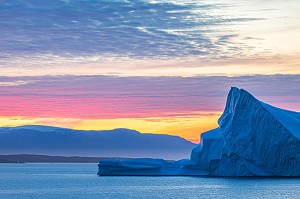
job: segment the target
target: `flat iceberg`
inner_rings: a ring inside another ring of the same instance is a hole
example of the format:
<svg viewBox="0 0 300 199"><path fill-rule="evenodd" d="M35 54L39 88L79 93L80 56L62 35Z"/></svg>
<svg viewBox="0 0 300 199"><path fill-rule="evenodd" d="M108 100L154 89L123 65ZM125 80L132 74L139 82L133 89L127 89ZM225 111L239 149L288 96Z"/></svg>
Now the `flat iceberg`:
<svg viewBox="0 0 300 199"><path fill-rule="evenodd" d="M300 177L300 113L281 109L272 106L258 100L245 90L232 87L228 95L225 109L218 121L219 127L201 134L200 142L192 151L190 158L182 160L171 162L159 159L106 160L99 162L99 175L188 175L225 176L229 177L244 176L262 176L285 177Z"/></svg>
<svg viewBox="0 0 300 199"><path fill-rule="evenodd" d="M202 171L197 168L193 169L185 166L190 164L190 160L168 161L162 159L142 158L136 158L134 159L118 159L104 160L100 161L98 175L111 176L191 176L208 175L208 171Z"/></svg>

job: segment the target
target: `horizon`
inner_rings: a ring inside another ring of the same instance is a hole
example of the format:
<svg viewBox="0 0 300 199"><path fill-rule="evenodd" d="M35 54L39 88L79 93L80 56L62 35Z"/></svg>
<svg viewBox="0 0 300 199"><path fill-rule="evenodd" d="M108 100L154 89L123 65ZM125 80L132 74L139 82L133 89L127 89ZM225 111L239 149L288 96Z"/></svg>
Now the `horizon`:
<svg viewBox="0 0 300 199"><path fill-rule="evenodd" d="M233 86L245 89L261 101L280 108L300 112L300 11L300 3L295 0L288 1L276 0L271 2L257 1L209 0L200 2L191 0L180 1L176 0L151 1L137 0L127 1L123 0L73 1L61 0L39 2L22 0L17 2L5 2L0 5L0 26L2 33L0 40L0 126L44 125L81 130L104 130L124 128L155 134L165 134L179 136L195 143L199 143L199 135L218 126L217 121L224 109L228 90Z"/></svg>

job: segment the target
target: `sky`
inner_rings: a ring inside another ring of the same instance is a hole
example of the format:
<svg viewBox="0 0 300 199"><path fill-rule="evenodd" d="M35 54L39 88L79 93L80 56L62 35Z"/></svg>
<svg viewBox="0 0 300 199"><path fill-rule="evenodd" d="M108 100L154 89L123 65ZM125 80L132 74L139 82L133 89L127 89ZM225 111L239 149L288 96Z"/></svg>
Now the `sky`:
<svg viewBox="0 0 300 199"><path fill-rule="evenodd" d="M275 106L300 112L300 2L296 0L251 1L241 0L196 0L55 0L51 1L25 0L8 1L2 0L0 7L0 126L14 126L30 124L50 125L70 128L95 130L100 129L128 128L147 133L161 133L179 136L198 143L200 133L217 127L217 120L223 111L227 94L231 86L241 87L247 90L259 99Z"/></svg>

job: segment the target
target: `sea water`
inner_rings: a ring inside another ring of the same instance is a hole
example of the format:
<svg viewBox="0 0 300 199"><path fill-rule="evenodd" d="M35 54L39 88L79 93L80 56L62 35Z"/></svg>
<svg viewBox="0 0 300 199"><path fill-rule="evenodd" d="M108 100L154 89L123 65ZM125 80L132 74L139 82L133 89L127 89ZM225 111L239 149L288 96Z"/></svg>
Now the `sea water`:
<svg viewBox="0 0 300 199"><path fill-rule="evenodd" d="M300 198L300 179L284 178L219 178L197 177L101 177L97 176L97 164L89 164L35 163L30 164L0 164L0 198L10 199L11 198L94 198L114 198L118 199L123 198L149 198L153 199L160 198L252 198Z"/></svg>

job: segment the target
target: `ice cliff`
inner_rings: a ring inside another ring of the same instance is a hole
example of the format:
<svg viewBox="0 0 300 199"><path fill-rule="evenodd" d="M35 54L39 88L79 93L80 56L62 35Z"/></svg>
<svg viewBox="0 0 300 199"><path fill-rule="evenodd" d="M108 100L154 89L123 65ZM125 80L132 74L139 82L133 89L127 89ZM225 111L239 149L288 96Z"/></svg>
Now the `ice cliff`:
<svg viewBox="0 0 300 199"><path fill-rule="evenodd" d="M264 103L258 100L245 90L232 87L229 93L224 112L218 121L219 127L210 131L201 134L200 142L192 151L190 159L167 163L153 159L147 159L147 161L139 161L131 160L131 166L128 166L128 160L120 161L111 163L107 161L101 161L99 164L99 175L114 175L119 172L120 175L148 175L148 173L159 175L198 175L221 176L273 176L300 177L300 113L285 110L274 107ZM145 167L145 166L156 162L156 167ZM108 170L114 166L114 170Z"/></svg>

